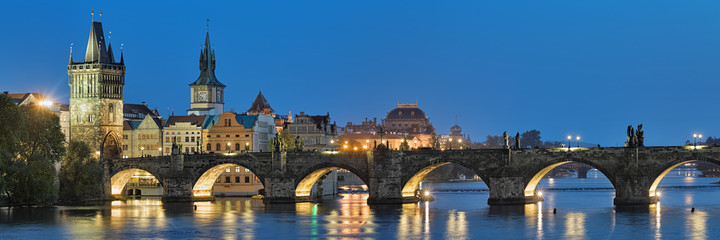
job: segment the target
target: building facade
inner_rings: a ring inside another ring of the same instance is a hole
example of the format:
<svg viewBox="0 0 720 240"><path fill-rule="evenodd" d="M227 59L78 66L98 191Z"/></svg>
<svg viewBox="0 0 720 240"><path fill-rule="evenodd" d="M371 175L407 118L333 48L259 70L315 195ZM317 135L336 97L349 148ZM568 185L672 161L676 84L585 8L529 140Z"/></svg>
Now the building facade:
<svg viewBox="0 0 720 240"><path fill-rule="evenodd" d="M123 144L123 157L128 158L132 158L144 156L161 156L163 152L162 145L162 123L159 118L155 118L151 115L147 115L141 120L128 120L124 121Z"/></svg>
<svg viewBox="0 0 720 240"><path fill-rule="evenodd" d="M70 89L70 104L69 108L70 128L70 139L85 142L90 146L93 151L100 151L102 142L105 156L120 156L122 143L123 127L123 90L125 78L125 69L124 60L121 52L120 61L116 63L110 43L106 46L103 30L101 23L92 21L84 60L80 62L74 62L71 54L67 68L68 74L68 82Z"/></svg>
<svg viewBox="0 0 720 240"><path fill-rule="evenodd" d="M163 134L163 155L170 155L173 144L178 144L181 152L186 153L193 154L202 152L202 132L206 117L207 116L201 116L191 115L189 116L170 116L167 120L162 130Z"/></svg>
<svg viewBox="0 0 720 240"><path fill-rule="evenodd" d="M286 123L285 131L295 136L299 136L304 143L303 150L323 151L328 150L332 150L336 148L335 142L337 141L336 126L331 120L329 114L325 115L307 115L303 112L299 112L301 114L295 115L293 122Z"/></svg>
<svg viewBox="0 0 720 240"><path fill-rule="evenodd" d="M206 34L205 44L203 49L201 50L199 63L200 75L195 82L188 85L191 87L191 109L187 109L187 115L221 115L224 111L224 91L225 85L220 82L215 75L214 71L216 67L215 60L215 55L214 48L211 46L209 38L209 30Z"/></svg>
<svg viewBox="0 0 720 240"><path fill-rule="evenodd" d="M253 152L262 152L268 150L269 140L274 137L275 133L274 120L272 116L262 114L256 115L237 114L232 112L226 112L208 119L210 123L203 131L202 140L204 144L204 151L218 153Z"/></svg>

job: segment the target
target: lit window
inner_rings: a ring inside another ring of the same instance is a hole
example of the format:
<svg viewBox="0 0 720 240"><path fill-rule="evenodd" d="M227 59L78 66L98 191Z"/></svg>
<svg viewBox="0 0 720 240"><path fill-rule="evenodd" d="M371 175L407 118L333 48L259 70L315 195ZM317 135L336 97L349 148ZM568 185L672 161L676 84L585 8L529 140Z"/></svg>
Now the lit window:
<svg viewBox="0 0 720 240"><path fill-rule="evenodd" d="M250 171L250 170L246 168L245 171L245 173L249 173Z"/></svg>
<svg viewBox="0 0 720 240"><path fill-rule="evenodd" d="M230 168L226 168L226 172L229 173L230 172Z"/></svg>
<svg viewBox="0 0 720 240"><path fill-rule="evenodd" d="M237 173L241 172L240 169L239 165L238 167L235 167L235 172Z"/></svg>

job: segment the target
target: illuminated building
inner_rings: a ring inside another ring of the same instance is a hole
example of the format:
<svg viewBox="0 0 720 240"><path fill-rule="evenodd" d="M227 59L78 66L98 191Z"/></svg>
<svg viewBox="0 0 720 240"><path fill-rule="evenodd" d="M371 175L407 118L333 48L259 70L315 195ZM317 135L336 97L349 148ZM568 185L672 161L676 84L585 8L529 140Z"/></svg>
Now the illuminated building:
<svg viewBox="0 0 720 240"><path fill-rule="evenodd" d="M214 48L211 46L209 38L209 29L206 33L206 37L204 47L200 52L199 67L201 72L197 80L190 84L191 90L191 109L187 109L187 115L218 115L224 112L224 91L225 85L220 82L215 75L214 69L216 68Z"/></svg>
<svg viewBox="0 0 720 240"><path fill-rule="evenodd" d="M111 44L106 44L101 22L92 21L84 59L81 63L73 61L72 50L70 54L69 63L67 67L68 75L68 82L70 89L70 105L69 110L70 114L70 139L84 142L88 144L93 152L100 151L100 144L104 143L105 156L119 156L121 151L123 126L123 89L125 81L125 67L121 49L120 62L115 61Z"/></svg>
<svg viewBox="0 0 720 240"><path fill-rule="evenodd" d="M329 113L326 115L307 115L303 112L300 112L300 114L296 115L293 122L286 123L285 130L294 136L299 136L301 140L304 143L303 150L320 151L335 149L336 145L332 143L336 141L336 126L334 123L330 123L330 118Z"/></svg>

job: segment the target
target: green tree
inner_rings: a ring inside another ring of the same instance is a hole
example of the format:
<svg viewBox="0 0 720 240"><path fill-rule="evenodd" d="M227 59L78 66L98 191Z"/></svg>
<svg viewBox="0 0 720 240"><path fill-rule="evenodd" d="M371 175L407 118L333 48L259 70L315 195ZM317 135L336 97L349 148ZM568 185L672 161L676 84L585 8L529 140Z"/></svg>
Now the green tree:
<svg viewBox="0 0 720 240"><path fill-rule="evenodd" d="M276 141L282 141L284 144L284 151L294 151L295 149L295 136L287 131L283 130L278 133L277 137L274 138L270 140L270 144L268 146L268 150L270 151L274 151L274 146Z"/></svg>
<svg viewBox="0 0 720 240"><path fill-rule="evenodd" d="M0 171L3 192L0 196L4 202L15 204L49 204L55 201L57 197L55 181L56 173L54 164L59 161L65 151L64 142L64 136L61 131L58 117L43 107L34 104L18 107L8 104L13 102L4 94L0 99L0 111L4 111L0 119L0 136L0 153L0 164L3 166Z"/></svg>
<svg viewBox="0 0 720 240"><path fill-rule="evenodd" d="M103 178L103 169L95 158L92 157L92 150L85 142L71 141L68 145L67 153L62 160L62 170L59 177L60 181L60 200L64 202L75 203L99 199L102 197L102 182L97 180Z"/></svg>
<svg viewBox="0 0 720 240"><path fill-rule="evenodd" d="M543 143L541 140L540 131L535 129L532 130L528 131L527 131L521 134L521 144L524 146L532 148L535 147L539 147L543 145Z"/></svg>

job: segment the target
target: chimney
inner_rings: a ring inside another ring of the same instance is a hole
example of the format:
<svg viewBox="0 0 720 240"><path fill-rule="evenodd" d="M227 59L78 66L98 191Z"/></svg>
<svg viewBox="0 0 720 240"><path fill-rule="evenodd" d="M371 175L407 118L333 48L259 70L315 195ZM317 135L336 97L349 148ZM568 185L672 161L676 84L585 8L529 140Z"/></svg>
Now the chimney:
<svg viewBox="0 0 720 240"><path fill-rule="evenodd" d="M144 105L146 108L148 106L146 102L144 101L143 100L142 105Z"/></svg>

